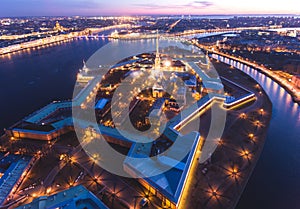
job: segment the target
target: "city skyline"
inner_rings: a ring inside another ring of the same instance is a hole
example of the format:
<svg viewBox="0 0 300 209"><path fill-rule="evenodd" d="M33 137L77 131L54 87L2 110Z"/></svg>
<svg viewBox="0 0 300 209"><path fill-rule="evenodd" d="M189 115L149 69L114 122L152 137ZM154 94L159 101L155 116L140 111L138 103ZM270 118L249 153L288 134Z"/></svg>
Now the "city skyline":
<svg viewBox="0 0 300 209"><path fill-rule="evenodd" d="M136 0L126 0L122 1L114 0L103 2L92 0L68 0L64 1L58 0L54 0L50 1L46 0L30 0L26 1L18 0L3 0L0 10L0 16L4 17L37 16L71 16L80 15L84 16L107 15L148 15L152 14L181 15L248 15L252 14L257 15L269 14L296 15L300 15L300 10L297 6L297 0L289 0L282 2L264 1L254 0L250 2L242 2L235 0L220 1L214 0L201 0L181 1L177 0L173 1L167 0L150 2L145 0L138 1Z"/></svg>
<svg viewBox="0 0 300 209"><path fill-rule="evenodd" d="M3 101L0 105L0 208L28 209L44 207L48 208L151 209L212 209L295 208L300 205L299 190L300 161L298 157L300 128L300 15L269 13L285 13L296 1L288 0L283 4L253 1L245 4L232 0L223 2L215 0L173 1L130 1L70 0L2 0L0 11L0 95Z"/></svg>

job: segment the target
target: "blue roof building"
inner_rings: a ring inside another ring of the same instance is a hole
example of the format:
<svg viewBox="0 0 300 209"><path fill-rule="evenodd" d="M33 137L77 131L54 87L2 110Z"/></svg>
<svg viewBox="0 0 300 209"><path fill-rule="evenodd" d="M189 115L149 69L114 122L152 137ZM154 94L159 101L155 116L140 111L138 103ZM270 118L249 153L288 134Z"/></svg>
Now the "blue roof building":
<svg viewBox="0 0 300 209"><path fill-rule="evenodd" d="M108 209L108 207L101 201L91 192L87 190L84 186L80 185L79 186L73 187L69 189L50 196L42 196L33 200L31 203L19 207L16 209L54 209L58 208L71 209Z"/></svg>

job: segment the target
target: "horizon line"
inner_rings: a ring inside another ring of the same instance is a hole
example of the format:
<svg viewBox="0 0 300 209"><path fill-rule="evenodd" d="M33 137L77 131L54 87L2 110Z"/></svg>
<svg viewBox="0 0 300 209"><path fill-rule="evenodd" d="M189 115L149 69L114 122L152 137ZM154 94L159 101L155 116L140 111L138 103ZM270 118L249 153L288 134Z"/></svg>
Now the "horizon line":
<svg viewBox="0 0 300 209"><path fill-rule="evenodd" d="M276 13L272 14L266 13L252 13L246 14L248 13L242 14L236 14L232 13L234 14L123 14L125 15L119 14L106 14L100 15L102 14L94 15L73 14L71 15L30 15L10 16L1 16L0 14L0 18L13 18L32 17L80 17L130 17L149 16L161 16L159 17L166 16L174 16L172 17L181 16L201 17L210 16L235 16L246 17L267 16L271 17L278 16L300 16L300 14L292 14Z"/></svg>

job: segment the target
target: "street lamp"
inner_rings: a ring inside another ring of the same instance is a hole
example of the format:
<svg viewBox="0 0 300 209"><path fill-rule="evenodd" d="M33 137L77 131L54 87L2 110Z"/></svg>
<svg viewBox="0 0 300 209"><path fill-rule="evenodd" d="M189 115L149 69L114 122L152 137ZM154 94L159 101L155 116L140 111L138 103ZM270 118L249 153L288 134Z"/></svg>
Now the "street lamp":
<svg viewBox="0 0 300 209"><path fill-rule="evenodd" d="M247 117L248 116L244 113L241 113L240 116L241 119L246 119Z"/></svg>
<svg viewBox="0 0 300 209"><path fill-rule="evenodd" d="M262 126L261 122L258 120L254 122L254 125L259 128L260 127Z"/></svg>
<svg viewBox="0 0 300 209"><path fill-rule="evenodd" d="M241 156L246 159L249 159L250 157L250 152L247 150L243 151L242 150Z"/></svg>
<svg viewBox="0 0 300 209"><path fill-rule="evenodd" d="M259 111L261 115L261 117L264 113L264 109L260 109Z"/></svg>

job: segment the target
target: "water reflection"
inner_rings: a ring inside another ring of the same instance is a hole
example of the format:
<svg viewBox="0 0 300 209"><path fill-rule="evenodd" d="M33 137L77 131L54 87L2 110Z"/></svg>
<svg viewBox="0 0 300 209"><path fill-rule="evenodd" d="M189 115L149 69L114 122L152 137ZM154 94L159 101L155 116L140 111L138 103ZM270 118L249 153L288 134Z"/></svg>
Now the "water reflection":
<svg viewBox="0 0 300 209"><path fill-rule="evenodd" d="M45 105L54 100L62 100L72 98L73 90L76 79L76 75L78 71L82 66L82 59L86 60L96 51L109 41L105 40L106 41L96 40L76 40L59 44L57 47L50 45L39 50L34 48L27 50L23 50L17 53L7 54L0 56L0 97L6 101L0 104L1 115L0 124L0 135L3 129L8 127L17 121Z"/></svg>
<svg viewBox="0 0 300 209"><path fill-rule="evenodd" d="M298 115L298 121L297 122L299 123L300 112L297 112L298 108L299 108L298 104L294 103L293 102L292 109L292 116L296 116L297 117Z"/></svg>
<svg viewBox="0 0 300 209"><path fill-rule="evenodd" d="M300 148L300 106L294 102L290 94L282 87L274 81L265 75L247 66L240 66L239 69L243 71L257 81L265 91L269 97L272 103L272 115L265 145L263 151L238 205L236 209L270 208L276 209L283 208L297 208L300 204L299 194L300 182L299 178L300 172L300 162L299 158ZM255 197L262 197L264 201L258 201ZM225 59L228 63L231 61Z"/></svg>

